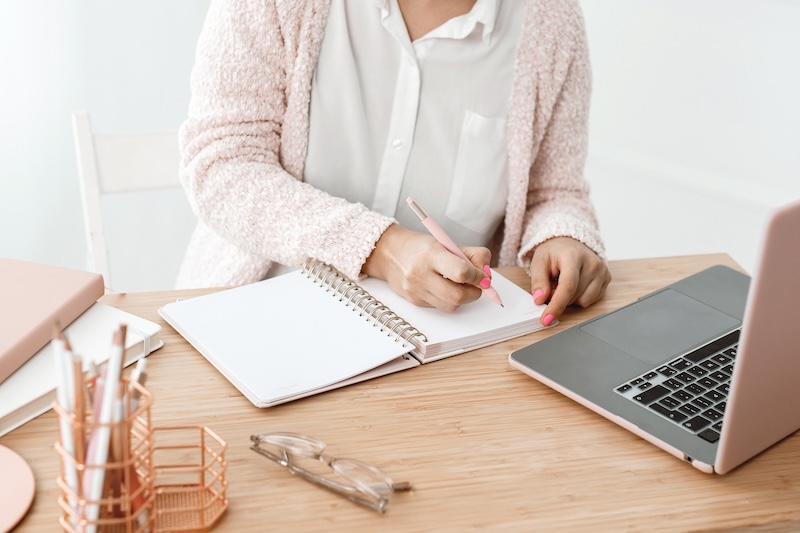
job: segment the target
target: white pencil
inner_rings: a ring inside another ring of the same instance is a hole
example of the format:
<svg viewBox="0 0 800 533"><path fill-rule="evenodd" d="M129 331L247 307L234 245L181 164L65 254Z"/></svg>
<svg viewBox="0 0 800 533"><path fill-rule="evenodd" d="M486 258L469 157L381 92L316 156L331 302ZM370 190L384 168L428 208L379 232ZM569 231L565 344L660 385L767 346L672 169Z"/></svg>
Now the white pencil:
<svg viewBox="0 0 800 533"><path fill-rule="evenodd" d="M100 506L96 501L102 498L105 479L105 465L108 459L111 434L111 424L114 419L114 404L120 384L121 373L125 339L126 328L123 324L118 331L114 333L112 350L108 362L105 375L102 400L99 420L94 421L98 424L91 437L87 453L87 466L91 464L95 468L87 468L84 474L84 488L86 497L89 502L86 511L86 518L89 522L86 531L93 533L97 531L97 526L96 522L99 516Z"/></svg>
<svg viewBox="0 0 800 533"><path fill-rule="evenodd" d="M55 329L55 335L52 342L54 357L54 365L58 379L56 394L58 403L63 411L68 415L72 415L74 403L74 379L71 358L67 362L67 353L65 349L65 340L60 330L56 324ZM64 416L59 416L59 421L61 441L61 446L71 459L76 460L75 454L74 437L70 420ZM77 495L78 483L77 471L72 463L68 460L64 460L64 469L67 486ZM69 497L69 505L77 514L77 502L74 497Z"/></svg>

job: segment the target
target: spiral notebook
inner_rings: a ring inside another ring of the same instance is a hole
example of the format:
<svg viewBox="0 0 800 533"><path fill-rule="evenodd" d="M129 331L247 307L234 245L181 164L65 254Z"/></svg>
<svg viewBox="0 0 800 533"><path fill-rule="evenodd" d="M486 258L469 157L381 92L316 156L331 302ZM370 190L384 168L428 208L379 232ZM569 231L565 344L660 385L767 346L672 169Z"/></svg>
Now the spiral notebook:
<svg viewBox="0 0 800 533"><path fill-rule="evenodd" d="M308 260L302 269L252 284L167 304L159 310L160 315L257 407L268 407L394 372L533 332L541 328L540 317L543 307L534 305L530 294L498 273L493 273L492 284L503 298L504 308L484 297L451 313L416 306L394 293L386 282L369 277L356 283L325 263Z"/></svg>

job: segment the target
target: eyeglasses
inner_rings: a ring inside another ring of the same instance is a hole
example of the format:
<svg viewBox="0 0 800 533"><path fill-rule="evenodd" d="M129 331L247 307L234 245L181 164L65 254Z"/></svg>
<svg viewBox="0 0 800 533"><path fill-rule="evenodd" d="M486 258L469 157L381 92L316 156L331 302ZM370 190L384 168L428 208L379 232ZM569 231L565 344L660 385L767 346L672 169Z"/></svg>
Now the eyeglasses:
<svg viewBox="0 0 800 533"><path fill-rule="evenodd" d="M413 488L409 482L393 482L389 476L372 465L354 459L334 458L326 453L326 444L316 439L301 435L289 433L251 434L252 450L289 469L290 472L316 485L342 496L351 501L383 514L394 492L409 491ZM342 483L317 474L297 464L295 456L318 460L327 465L337 474L350 483Z"/></svg>

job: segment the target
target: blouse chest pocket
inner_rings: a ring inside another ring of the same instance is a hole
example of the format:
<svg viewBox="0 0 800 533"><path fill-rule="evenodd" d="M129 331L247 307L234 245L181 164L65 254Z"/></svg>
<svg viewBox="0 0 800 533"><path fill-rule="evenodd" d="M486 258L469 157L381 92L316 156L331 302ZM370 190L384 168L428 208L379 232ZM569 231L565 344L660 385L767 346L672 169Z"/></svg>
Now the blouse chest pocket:
<svg viewBox="0 0 800 533"><path fill-rule="evenodd" d="M452 220L487 239L493 234L503 218L507 201L507 197L506 122L506 118L489 118L467 110L465 113L460 136L449 200L444 214Z"/></svg>

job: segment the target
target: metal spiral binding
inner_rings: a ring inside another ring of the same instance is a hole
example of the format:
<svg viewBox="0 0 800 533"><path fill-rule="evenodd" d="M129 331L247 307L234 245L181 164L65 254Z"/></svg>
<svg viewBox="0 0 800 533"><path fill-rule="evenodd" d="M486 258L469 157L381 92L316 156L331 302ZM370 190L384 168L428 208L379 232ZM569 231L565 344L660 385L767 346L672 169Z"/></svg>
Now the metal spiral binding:
<svg viewBox="0 0 800 533"><path fill-rule="evenodd" d="M324 262L309 258L303 263L302 270L304 274L327 292L330 292L354 311L358 312L360 316L365 316L368 321L372 320L374 326L380 328L381 332L385 332L396 341L402 341L404 345L427 342L427 337L397 314L339 271L334 267Z"/></svg>

